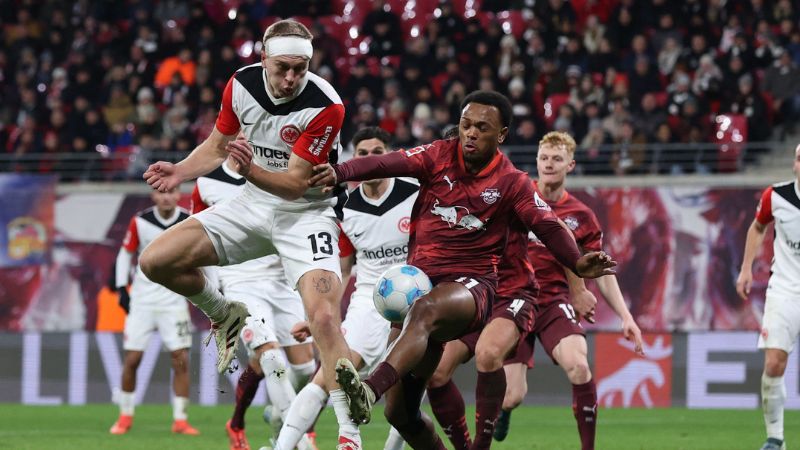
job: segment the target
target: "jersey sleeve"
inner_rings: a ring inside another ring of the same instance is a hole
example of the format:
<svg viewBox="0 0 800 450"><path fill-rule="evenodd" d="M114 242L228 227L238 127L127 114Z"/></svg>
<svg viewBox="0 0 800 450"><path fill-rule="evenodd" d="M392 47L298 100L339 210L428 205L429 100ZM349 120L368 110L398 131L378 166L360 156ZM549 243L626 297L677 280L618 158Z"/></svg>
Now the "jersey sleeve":
<svg viewBox="0 0 800 450"><path fill-rule="evenodd" d="M129 252L133 253L137 251L139 246L139 242L138 231L136 223L136 217L134 216L130 221L125 237L124 236L122 247Z"/></svg>
<svg viewBox="0 0 800 450"><path fill-rule="evenodd" d="M344 106L341 104L332 104L325 108L314 117L300 136L293 146L292 152L303 159L314 165L320 164L328 162L329 153L341 129L344 117Z"/></svg>
<svg viewBox="0 0 800 450"><path fill-rule="evenodd" d="M773 188L770 186L763 192L761 198L757 207L755 219L764 226L770 223L774 220L772 213L771 197L772 197Z"/></svg>
<svg viewBox="0 0 800 450"><path fill-rule="evenodd" d="M196 183L192 193L191 200L191 213L194 214L207 209L209 205L205 203L200 192L198 183Z"/></svg>
<svg viewBox="0 0 800 450"><path fill-rule="evenodd" d="M590 211L586 211L587 213L586 228L580 236L576 236L576 240L581 248L587 251L601 251L603 246L602 241L603 234L597 217Z"/></svg>
<svg viewBox="0 0 800 450"><path fill-rule="evenodd" d="M347 235L343 231L340 225L340 233L338 242L339 246L340 257L347 257L352 255L355 253L355 249L352 243Z"/></svg>
<svg viewBox="0 0 800 450"><path fill-rule="evenodd" d="M222 134L230 136L235 134L240 130L240 124L239 119L233 110L232 99L232 93L234 77L231 77L225 87L223 92L221 105L215 126Z"/></svg>
<svg viewBox="0 0 800 450"><path fill-rule="evenodd" d="M401 177L412 177L421 180L427 179L432 165L432 160L426 152L431 144L405 150L400 150L381 155L354 158L342 164L337 164L334 168L338 182L351 181L364 181L378 178Z"/></svg>
<svg viewBox="0 0 800 450"><path fill-rule="evenodd" d="M574 239L560 223L550 207L534 190L530 182L526 179L514 183L518 188L513 194L512 204L516 215L528 229L534 233L556 259L564 266L576 273L576 261L582 256Z"/></svg>

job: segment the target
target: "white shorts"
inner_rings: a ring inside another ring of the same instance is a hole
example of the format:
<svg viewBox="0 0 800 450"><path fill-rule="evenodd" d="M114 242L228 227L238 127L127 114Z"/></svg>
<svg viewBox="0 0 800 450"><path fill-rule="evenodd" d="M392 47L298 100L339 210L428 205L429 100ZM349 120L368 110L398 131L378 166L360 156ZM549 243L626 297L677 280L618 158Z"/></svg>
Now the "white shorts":
<svg viewBox="0 0 800 450"><path fill-rule="evenodd" d="M775 293L768 290L766 297L764 314L762 322L762 328L757 348L762 349L766 348L781 349L788 353L792 351L800 335L800 298Z"/></svg>
<svg viewBox="0 0 800 450"><path fill-rule="evenodd" d="M232 265L270 254L279 254L291 287L296 287L298 280L307 272L317 268L335 273L341 279L340 263L338 255L338 239L339 231L332 208L317 209L301 212L293 212L274 209L273 205L260 203L250 195L242 194L228 201L214 205L192 216L203 225L216 251L221 266Z"/></svg>
<svg viewBox="0 0 800 450"><path fill-rule="evenodd" d="M350 350L359 354L364 362L364 366L359 370L359 374L363 377L369 374L384 358L387 347L387 342L391 327L389 322L378 313L373 304L371 293L366 295L354 293L348 307L346 317L342 324L342 332Z"/></svg>
<svg viewBox="0 0 800 450"><path fill-rule="evenodd" d="M244 303L247 307L250 316L246 319L245 326L242 330L241 335L249 356L252 357L256 348L269 342L277 342L282 346L300 345L290 334L291 329L296 323L306 320L302 300L297 292L289 287L286 282L266 279L252 282L239 282L232 286L226 287L225 294L226 298ZM313 340L309 337L304 343L309 343Z"/></svg>
<svg viewBox="0 0 800 450"><path fill-rule="evenodd" d="M123 341L123 349L127 351L144 351L147 347L150 337L154 331L158 331L164 346L168 351L173 351L191 347L192 339L192 324L187 303L177 307L161 308L149 306L137 306L134 300L130 306L130 311L125 322Z"/></svg>

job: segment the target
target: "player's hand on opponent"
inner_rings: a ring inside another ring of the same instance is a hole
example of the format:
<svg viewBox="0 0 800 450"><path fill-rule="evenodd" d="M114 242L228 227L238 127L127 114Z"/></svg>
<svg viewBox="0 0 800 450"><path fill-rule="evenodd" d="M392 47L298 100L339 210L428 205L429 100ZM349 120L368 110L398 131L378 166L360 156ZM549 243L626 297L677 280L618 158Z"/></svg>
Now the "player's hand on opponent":
<svg viewBox="0 0 800 450"><path fill-rule="evenodd" d="M587 289L583 289L577 292L571 292L571 303L579 317L586 320L590 323L595 323L594 317L597 300L593 293Z"/></svg>
<svg viewBox="0 0 800 450"><path fill-rule="evenodd" d="M253 154L252 147L244 136L240 134L235 140L230 141L226 144L225 149L236 165L236 172L245 177L250 173Z"/></svg>
<svg viewBox="0 0 800 450"><path fill-rule="evenodd" d="M311 336L310 326L308 321L302 321L297 323L291 328L290 332L294 339L299 342L303 342Z"/></svg>
<svg viewBox="0 0 800 450"><path fill-rule="evenodd" d="M309 187L329 186L335 186L337 183L335 171L331 165L327 163L323 164L317 165L312 168L312 176L308 181Z"/></svg>
<svg viewBox="0 0 800 450"><path fill-rule="evenodd" d="M638 355L644 356L642 333L638 326L632 317L630 315L622 320L622 329L623 335L628 341L632 341L634 344L634 350Z"/></svg>
<svg viewBox="0 0 800 450"><path fill-rule="evenodd" d="M739 296L746 302L748 299L750 293L753 280L752 272L747 270L742 270L739 275L736 282L736 290Z"/></svg>
<svg viewBox="0 0 800 450"><path fill-rule="evenodd" d="M616 272L612 269L618 264L609 255L602 251L585 253L576 263L577 275L583 278L598 278L602 276L615 274Z"/></svg>
<svg viewBox="0 0 800 450"><path fill-rule="evenodd" d="M154 189L160 192L166 192L178 186L184 181L178 173L177 165L164 161L159 161L150 165L143 175L143 179Z"/></svg>

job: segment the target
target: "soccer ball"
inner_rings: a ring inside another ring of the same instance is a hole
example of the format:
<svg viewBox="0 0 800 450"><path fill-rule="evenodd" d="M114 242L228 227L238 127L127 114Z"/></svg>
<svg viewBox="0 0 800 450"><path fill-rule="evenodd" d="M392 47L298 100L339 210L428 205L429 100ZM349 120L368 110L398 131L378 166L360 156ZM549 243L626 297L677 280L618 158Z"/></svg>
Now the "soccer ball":
<svg viewBox="0 0 800 450"><path fill-rule="evenodd" d="M383 317L392 322L402 322L411 306L416 299L428 293L432 288L431 282L427 275L417 267L409 265L397 265L386 270L379 279L375 286L373 294L373 301L376 309Z"/></svg>

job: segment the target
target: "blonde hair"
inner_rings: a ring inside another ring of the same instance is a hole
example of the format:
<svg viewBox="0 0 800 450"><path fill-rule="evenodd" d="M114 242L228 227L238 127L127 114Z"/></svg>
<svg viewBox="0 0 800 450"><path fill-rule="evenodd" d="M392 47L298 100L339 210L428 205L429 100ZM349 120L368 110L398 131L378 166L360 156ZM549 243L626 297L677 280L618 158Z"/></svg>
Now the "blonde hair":
<svg viewBox="0 0 800 450"><path fill-rule="evenodd" d="M538 146L549 145L556 148L563 148L566 150L570 157L574 157L576 147L576 143L573 137L564 132L558 131L551 131L544 135L540 141Z"/></svg>
<svg viewBox="0 0 800 450"><path fill-rule="evenodd" d="M262 39L262 42L265 46L267 40L273 37L282 36L295 36L306 39L312 40L313 36L306 26L301 23L291 19L285 19L274 23L267 28Z"/></svg>

